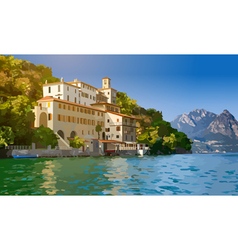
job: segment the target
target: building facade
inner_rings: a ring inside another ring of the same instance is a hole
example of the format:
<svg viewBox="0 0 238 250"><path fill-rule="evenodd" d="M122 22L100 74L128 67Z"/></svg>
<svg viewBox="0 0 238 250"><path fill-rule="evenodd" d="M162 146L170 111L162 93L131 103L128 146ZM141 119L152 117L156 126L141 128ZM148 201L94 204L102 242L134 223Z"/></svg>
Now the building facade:
<svg viewBox="0 0 238 250"><path fill-rule="evenodd" d="M111 88L110 78L102 78L102 89L98 89L88 84L81 82L76 79L71 82L64 82L63 78L61 81L56 83L45 83L43 87L43 98L37 101L38 103L34 110L35 116L35 127L43 126L51 128L59 137L59 147L69 147L70 140L77 136L85 140L85 147L92 152L100 148L103 150L112 150L119 146L131 146L136 147L136 117L125 115L120 113L120 107L115 104L116 100L116 96L114 96L117 91ZM96 126L101 125L101 132L96 132ZM111 90L107 97L107 93L102 91L103 89L106 91ZM101 100L99 99L99 95L101 96Z"/></svg>

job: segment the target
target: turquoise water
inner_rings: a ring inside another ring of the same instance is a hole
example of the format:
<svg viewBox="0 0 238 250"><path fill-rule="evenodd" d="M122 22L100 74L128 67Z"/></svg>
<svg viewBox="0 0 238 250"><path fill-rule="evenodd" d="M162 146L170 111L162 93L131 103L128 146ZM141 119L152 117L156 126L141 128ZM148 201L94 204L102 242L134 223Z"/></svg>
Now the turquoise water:
<svg viewBox="0 0 238 250"><path fill-rule="evenodd" d="M0 195L238 195L238 154L189 154L185 155L157 156L157 157L146 156L142 157L102 157L58 158L45 159L41 158L35 159L0 159Z"/></svg>

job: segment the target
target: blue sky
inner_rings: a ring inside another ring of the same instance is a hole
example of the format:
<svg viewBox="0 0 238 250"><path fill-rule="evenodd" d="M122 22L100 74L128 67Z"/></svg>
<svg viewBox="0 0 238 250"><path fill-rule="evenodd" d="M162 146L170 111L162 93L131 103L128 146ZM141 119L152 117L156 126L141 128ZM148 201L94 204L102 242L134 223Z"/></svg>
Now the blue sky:
<svg viewBox="0 0 238 250"><path fill-rule="evenodd" d="M69 81L76 78L97 87L101 87L101 79L106 76L111 78L112 87L119 91L126 92L131 98L136 99L138 104L146 108L154 108L163 112L164 120L171 121L178 115L189 112L197 108L203 108L207 110L219 114L226 108L238 119L238 110L236 106L236 102L238 91L238 55L168 55L164 54L156 55L117 55L98 55L27 55L14 55L15 57L28 60L35 64L43 64L52 68L54 77L64 77L65 81Z"/></svg>

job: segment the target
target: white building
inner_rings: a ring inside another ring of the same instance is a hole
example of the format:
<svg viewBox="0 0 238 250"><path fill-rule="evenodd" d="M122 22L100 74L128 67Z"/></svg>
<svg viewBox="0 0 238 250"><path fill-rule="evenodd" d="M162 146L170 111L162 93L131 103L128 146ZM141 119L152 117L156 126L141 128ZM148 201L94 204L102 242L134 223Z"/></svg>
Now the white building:
<svg viewBox="0 0 238 250"><path fill-rule="evenodd" d="M100 146L104 151L109 150L115 150L120 144L120 148L127 147L132 147L136 148L136 117L125 115L120 113L120 107L116 105L116 95L117 91L111 88L110 82L110 78L103 78L102 83L104 88L98 89L90 85L76 79L72 82L65 82L62 78L60 82L52 83L45 83L43 87L43 97L38 102L38 106L36 106L34 110L36 119L34 126L38 127L42 125L51 128L60 137L59 144L60 147L69 147L69 141L77 135L81 138L85 139L86 145L91 152L98 151ZM100 125L102 129L98 139L98 134L96 131L96 125Z"/></svg>

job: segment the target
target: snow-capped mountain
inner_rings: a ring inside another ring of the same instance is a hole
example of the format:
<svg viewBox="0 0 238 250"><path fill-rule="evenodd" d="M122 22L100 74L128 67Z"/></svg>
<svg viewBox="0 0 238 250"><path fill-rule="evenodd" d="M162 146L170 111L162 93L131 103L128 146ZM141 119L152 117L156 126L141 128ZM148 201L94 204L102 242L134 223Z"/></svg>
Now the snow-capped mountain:
<svg viewBox="0 0 238 250"><path fill-rule="evenodd" d="M226 151L233 152L238 151L238 122L232 114L228 110L224 110L221 114L218 115L207 111L203 109L197 109L187 114L183 114L179 116L171 122L171 126L187 134L189 138L193 139L193 152L222 152Z"/></svg>

